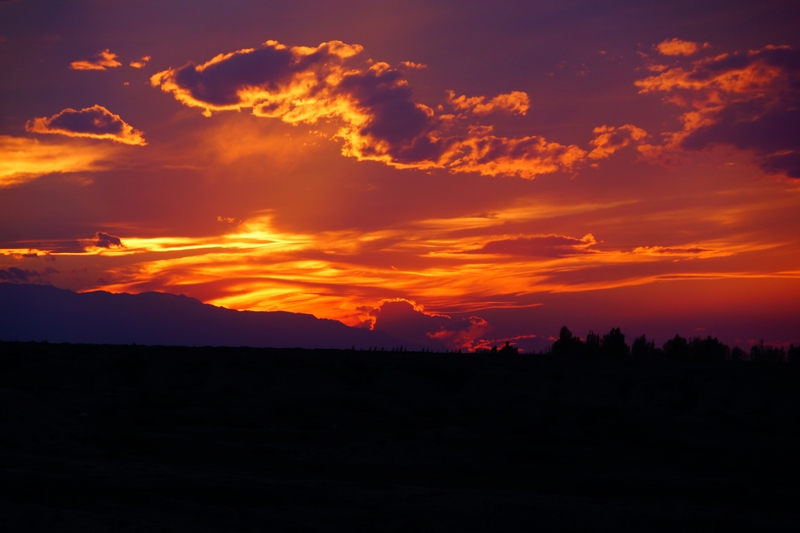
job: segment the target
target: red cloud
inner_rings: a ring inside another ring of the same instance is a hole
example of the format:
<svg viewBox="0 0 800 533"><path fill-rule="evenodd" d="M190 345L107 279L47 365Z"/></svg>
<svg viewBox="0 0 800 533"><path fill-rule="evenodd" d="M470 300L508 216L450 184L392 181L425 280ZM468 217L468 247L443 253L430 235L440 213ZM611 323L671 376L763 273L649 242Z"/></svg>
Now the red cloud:
<svg viewBox="0 0 800 533"><path fill-rule="evenodd" d="M26 123L26 130L31 132L45 134L58 134L73 137L82 137L109 140L126 144L144 146L146 142L141 131L137 130L122 120L120 116L112 113L103 106L96 105L79 111L69 108L64 110L49 118L45 117L36 118Z"/></svg>

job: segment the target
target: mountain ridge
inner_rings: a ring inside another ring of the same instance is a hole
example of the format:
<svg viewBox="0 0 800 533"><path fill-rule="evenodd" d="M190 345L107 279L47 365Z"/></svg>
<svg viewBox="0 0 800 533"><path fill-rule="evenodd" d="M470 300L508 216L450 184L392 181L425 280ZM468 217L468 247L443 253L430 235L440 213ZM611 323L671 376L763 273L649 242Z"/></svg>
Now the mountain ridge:
<svg viewBox="0 0 800 533"><path fill-rule="evenodd" d="M75 343L204 346L240 346L286 348L361 348L380 347L388 349L397 347L416 348L383 332L350 327L335 320L318 318L312 315L282 311L269 312L241 311L210 305L188 296L154 292L136 294L99 291L80 293L50 285L0 283L0 340L64 342Z"/></svg>

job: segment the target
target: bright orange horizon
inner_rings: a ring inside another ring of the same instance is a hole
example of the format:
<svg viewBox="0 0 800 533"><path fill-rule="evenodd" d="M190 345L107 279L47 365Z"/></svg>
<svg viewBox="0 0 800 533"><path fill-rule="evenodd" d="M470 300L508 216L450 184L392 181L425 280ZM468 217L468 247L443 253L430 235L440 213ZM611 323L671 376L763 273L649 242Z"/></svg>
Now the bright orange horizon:
<svg viewBox="0 0 800 533"><path fill-rule="evenodd" d="M497 7L449 2L371 3L251 2L143 2L133 6L79 2L69 8L24 0L0 3L0 59L9 74L0 85L0 281L46 283L79 291L170 292L235 309L302 312L386 331L410 341L449 348L473 349L510 341L527 350L542 349L564 324L578 335L620 327L629 338L643 334L661 344L672 336L716 336L731 345L800 343L800 66L799 7L781 2L756 9L747 3L690 8L679 2L646 9L626 0L600 14L590 2L537 4L508 2Z"/></svg>

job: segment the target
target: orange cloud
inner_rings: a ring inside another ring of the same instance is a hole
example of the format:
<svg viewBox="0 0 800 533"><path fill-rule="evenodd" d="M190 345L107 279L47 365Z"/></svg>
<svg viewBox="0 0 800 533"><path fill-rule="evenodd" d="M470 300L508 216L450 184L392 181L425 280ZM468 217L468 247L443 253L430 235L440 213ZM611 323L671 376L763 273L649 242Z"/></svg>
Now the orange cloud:
<svg viewBox="0 0 800 533"><path fill-rule="evenodd" d="M107 68L113 68L121 66L123 64L117 60L117 56L115 53L111 53L109 49L105 49L95 55L85 59L74 61L70 63L70 68L74 70L107 70Z"/></svg>
<svg viewBox="0 0 800 533"><path fill-rule="evenodd" d="M472 97L467 97L464 95L456 97L454 91L448 91L448 103L457 110L470 111L476 115L485 115L497 111L501 111L511 114L515 114L525 115L529 108L529 98L526 92L514 91L507 94L501 94L484 103L486 98L482 96Z"/></svg>
<svg viewBox="0 0 800 533"><path fill-rule="evenodd" d="M69 108L63 110L50 118L44 117L33 119L26 124L26 131L43 134L57 134L72 137L80 137L109 140L125 144L144 146L146 142L141 131L137 130L122 120L120 116L112 113L100 104L79 111Z"/></svg>
<svg viewBox="0 0 800 533"><path fill-rule="evenodd" d="M609 157L618 150L623 148L634 142L640 141L646 138L648 134L645 130L629 124L617 128L608 126L599 126L592 131L597 135L590 143L594 148L588 155L588 159L603 159Z"/></svg>
<svg viewBox="0 0 800 533"><path fill-rule="evenodd" d="M492 126L460 125L452 115L437 115L432 108L412 100L408 83L401 71L383 62L357 62L362 46L332 41L313 47L290 47L268 40L262 46L219 55L200 65L190 64L156 73L150 82L188 106L200 108L207 117L216 112L250 109L255 116L278 119L293 125L334 121L339 127L332 137L342 141L342 154L360 160L378 161L399 168L446 169L452 172L475 172L490 176L516 176L531 179L540 174L572 170L588 153L575 145L565 145L537 136L511 138L494 135ZM527 94L516 91L491 98L449 95L451 106L482 116L495 111L524 115L530 106Z"/></svg>
<svg viewBox="0 0 800 533"><path fill-rule="evenodd" d="M428 68L429 67L425 64L412 62L413 61L403 61L399 63L401 64L400 65L406 68L414 70L420 70Z"/></svg>
<svg viewBox="0 0 800 533"><path fill-rule="evenodd" d="M150 61L151 57L152 56L144 56L139 60L135 61L131 61L129 64L130 67L140 69L138 68L142 68Z"/></svg>
<svg viewBox="0 0 800 533"><path fill-rule="evenodd" d="M104 163L112 156L112 149L105 147L100 147L58 143L44 143L34 139L0 136L0 187L17 185L44 175L54 173L66 173L102 170Z"/></svg>
<svg viewBox="0 0 800 533"><path fill-rule="evenodd" d="M800 71L797 67L800 62L800 53L789 46L770 46L757 50L718 55L693 61L688 67L678 66L635 82L641 93L661 92L666 94L666 101L687 109L680 117L683 127L681 131L665 133L663 145L641 145L638 150L647 158L658 160L669 159L669 154L687 150L699 150L715 145L728 145L744 150L752 150L760 167L769 172L778 172L800 179Z"/></svg>
<svg viewBox="0 0 800 533"><path fill-rule="evenodd" d="M706 48L710 46L708 42L701 45L697 43L689 41L684 41L677 38L674 38L663 41L656 46L657 51L661 54L667 56L689 56L694 54L701 48Z"/></svg>

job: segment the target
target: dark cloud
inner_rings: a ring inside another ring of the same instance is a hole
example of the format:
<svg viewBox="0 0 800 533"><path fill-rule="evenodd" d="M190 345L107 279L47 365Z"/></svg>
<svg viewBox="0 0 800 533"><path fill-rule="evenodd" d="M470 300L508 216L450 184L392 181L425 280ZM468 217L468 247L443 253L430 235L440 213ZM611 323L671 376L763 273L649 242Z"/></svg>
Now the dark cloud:
<svg viewBox="0 0 800 533"><path fill-rule="evenodd" d="M31 132L45 134L56 134L74 137L82 137L109 140L126 144L144 146L146 142L141 131L135 129L124 121L120 116L112 113L104 107L99 105L95 105L91 107L78 110L68 108L49 118L45 117L36 118L26 123L26 129Z"/></svg>
<svg viewBox="0 0 800 533"><path fill-rule="evenodd" d="M57 270L48 267L44 273L39 273L38 271L24 270L15 267L11 267L7 269L0 269L0 281L15 283L27 283L52 273L57 273Z"/></svg>
<svg viewBox="0 0 800 533"><path fill-rule="evenodd" d="M444 315L426 313L422 308L407 300L389 300L382 303L379 307L369 310L369 315L373 320L372 329L385 332L394 337L414 344L434 349L471 349L477 340L488 328L488 323L480 317L456 318Z"/></svg>
<svg viewBox="0 0 800 533"><path fill-rule="evenodd" d="M103 232L97 232L95 236L95 240L94 242L95 246L104 248L119 247L123 247L123 245L120 238Z"/></svg>
<svg viewBox="0 0 800 533"><path fill-rule="evenodd" d="M714 56L692 62L690 68L676 67L637 82L643 92L659 91L669 93L668 98L670 102L692 109L681 116L684 126L683 130L669 135L663 150L700 150L716 145L728 145L744 150L752 150L759 165L769 172L783 173L794 178L800 178L800 52L786 46L768 46L759 50ZM655 154L660 151L647 148Z"/></svg>
<svg viewBox="0 0 800 533"><path fill-rule="evenodd" d="M591 233L580 239L568 236L554 235L531 236L489 241L480 248L469 252L470 253L512 255L546 257L559 257L589 252L587 248L597 243Z"/></svg>

